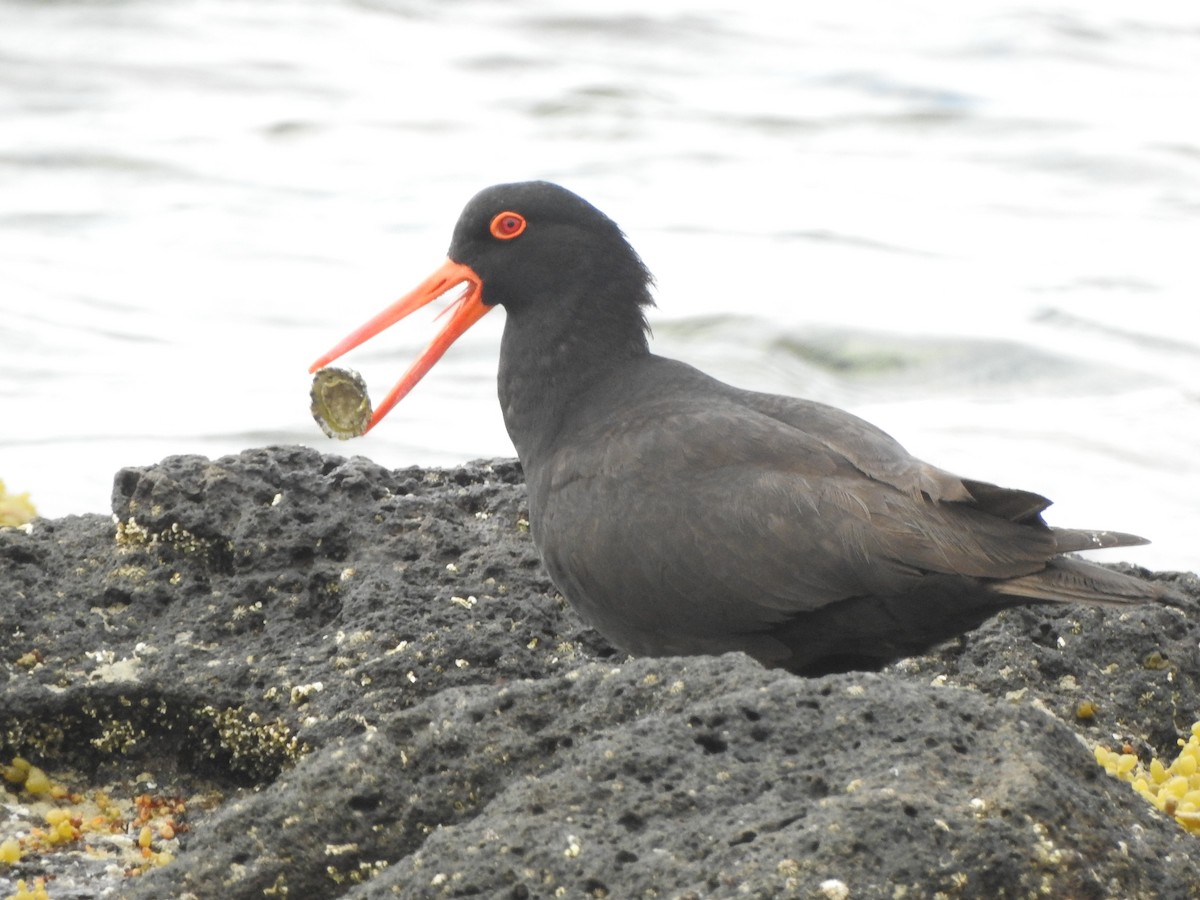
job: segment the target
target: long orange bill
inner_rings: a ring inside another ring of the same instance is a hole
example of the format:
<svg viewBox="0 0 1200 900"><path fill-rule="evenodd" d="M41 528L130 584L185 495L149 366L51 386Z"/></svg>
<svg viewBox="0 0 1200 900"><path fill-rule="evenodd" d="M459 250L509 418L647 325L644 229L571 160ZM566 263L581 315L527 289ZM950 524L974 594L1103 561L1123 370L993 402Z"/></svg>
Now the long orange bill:
<svg viewBox="0 0 1200 900"><path fill-rule="evenodd" d="M482 303L482 281L471 267L448 259L443 265L415 289L350 334L313 364L308 371L315 372L407 316L441 296L457 285L466 282L467 288L446 311L453 311L448 321L375 410L366 430L373 428L424 376L443 355L453 342L492 308Z"/></svg>

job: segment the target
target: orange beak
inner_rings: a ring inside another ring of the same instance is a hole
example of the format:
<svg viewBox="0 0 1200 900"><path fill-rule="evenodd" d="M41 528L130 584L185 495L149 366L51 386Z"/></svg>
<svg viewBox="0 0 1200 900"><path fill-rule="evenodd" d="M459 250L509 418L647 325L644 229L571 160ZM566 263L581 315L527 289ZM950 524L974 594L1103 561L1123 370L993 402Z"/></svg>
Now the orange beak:
<svg viewBox="0 0 1200 900"><path fill-rule="evenodd" d="M457 285L466 282L466 289L447 310L452 316L375 410L366 430L370 430L416 385L443 355L453 342L492 308L482 303L482 280L470 266L447 259L445 263L419 286L346 337L311 366L309 371L314 372L441 296Z"/></svg>

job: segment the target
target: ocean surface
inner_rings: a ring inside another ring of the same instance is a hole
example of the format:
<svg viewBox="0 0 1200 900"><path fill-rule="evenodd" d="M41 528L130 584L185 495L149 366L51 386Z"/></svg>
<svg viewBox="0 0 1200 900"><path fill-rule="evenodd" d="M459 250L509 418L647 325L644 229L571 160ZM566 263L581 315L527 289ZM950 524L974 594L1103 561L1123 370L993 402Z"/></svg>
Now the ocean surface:
<svg viewBox="0 0 1200 900"><path fill-rule="evenodd" d="M843 406L883 426L915 453L952 471L1052 496L1051 523L1139 532L1155 543L1094 555L1164 569L1200 569L1200 5L1180 2L854 2L823 4L509 0L0 1L0 478L49 516L108 511L113 473L179 453L218 456L272 443L301 443L398 467L512 454L494 393L502 311L483 319L370 437L343 444L325 439L308 414L309 362L440 264L461 206L484 185L545 177L581 193L619 222L656 276L655 347L742 386L808 396ZM380 398L434 332L433 311L409 319L346 358Z"/></svg>

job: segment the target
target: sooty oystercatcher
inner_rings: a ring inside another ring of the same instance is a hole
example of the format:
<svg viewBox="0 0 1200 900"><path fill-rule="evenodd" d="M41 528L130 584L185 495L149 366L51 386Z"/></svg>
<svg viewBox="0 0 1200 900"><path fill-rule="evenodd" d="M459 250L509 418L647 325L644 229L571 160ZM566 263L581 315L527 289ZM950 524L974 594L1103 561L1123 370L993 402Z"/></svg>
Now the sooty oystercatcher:
<svg viewBox="0 0 1200 900"><path fill-rule="evenodd" d="M745 651L765 664L808 674L877 666L965 631L1005 607L1042 601L1126 605L1162 599L1169 589L1062 554L1145 543L1133 534L1048 527L1041 515L1051 502L1039 495L957 476L914 458L893 438L860 418L822 403L735 388L649 350L645 309L652 304L649 272L615 223L585 200L552 183L530 182L487 187L468 203L455 228L447 261L419 287L341 342L313 366L314 371L457 285L466 284L443 329L370 418L372 427L418 382L458 336L496 305L506 310L497 382L503 417L527 476L532 536L556 585L580 615L619 647L634 654L665 655Z"/></svg>

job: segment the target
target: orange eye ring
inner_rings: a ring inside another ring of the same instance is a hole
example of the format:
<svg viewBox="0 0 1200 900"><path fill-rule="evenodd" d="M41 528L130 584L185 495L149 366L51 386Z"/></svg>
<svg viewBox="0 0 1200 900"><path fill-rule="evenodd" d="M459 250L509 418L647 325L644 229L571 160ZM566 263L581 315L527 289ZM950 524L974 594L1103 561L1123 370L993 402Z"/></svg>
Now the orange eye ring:
<svg viewBox="0 0 1200 900"><path fill-rule="evenodd" d="M502 240L511 240L521 235L527 227L527 222L524 216L516 212L510 211L505 211L496 215L491 221L489 228L491 234L495 237Z"/></svg>

